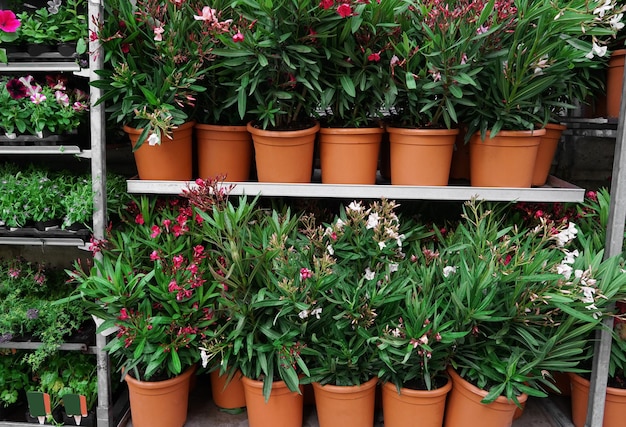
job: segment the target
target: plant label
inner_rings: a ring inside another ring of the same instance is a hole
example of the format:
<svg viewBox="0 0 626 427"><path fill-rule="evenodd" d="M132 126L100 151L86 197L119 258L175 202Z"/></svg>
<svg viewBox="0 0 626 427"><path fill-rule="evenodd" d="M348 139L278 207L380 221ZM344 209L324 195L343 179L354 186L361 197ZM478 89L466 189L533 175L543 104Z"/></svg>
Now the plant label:
<svg viewBox="0 0 626 427"><path fill-rule="evenodd" d="M50 398L49 394L41 392L33 391L27 391L27 398L29 411L31 416L37 418L40 424L44 424L47 415L51 415L51 407Z"/></svg>

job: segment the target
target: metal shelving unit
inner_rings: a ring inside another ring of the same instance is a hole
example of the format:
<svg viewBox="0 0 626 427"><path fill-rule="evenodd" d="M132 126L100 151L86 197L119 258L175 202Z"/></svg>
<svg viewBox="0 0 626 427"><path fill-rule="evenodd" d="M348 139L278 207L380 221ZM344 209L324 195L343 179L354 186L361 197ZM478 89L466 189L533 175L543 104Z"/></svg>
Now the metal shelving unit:
<svg viewBox="0 0 626 427"><path fill-rule="evenodd" d="M105 234L106 218L106 159L104 126L105 114L103 105L90 107L90 149L83 149L73 144L63 145L62 140L52 145L5 145L0 147L0 155L70 155L90 159L93 191L94 195L94 210L92 236L96 239L103 239ZM95 355L96 359L98 380L98 398L96 410L96 422L98 427L110 427L122 425L127 417L128 398L123 396L112 405L108 357L102 349L106 344L106 338L96 333L95 345L67 343L61 346L62 351L80 351ZM89 41L89 68L81 68L77 63L52 60L39 62L29 61L0 64L0 73L45 71L50 72L72 72L76 76L93 80L97 78L95 70L102 68L102 57L99 53L101 49L97 41ZM70 246L88 249L88 242L80 238L69 237L41 237L0 237L0 244L21 245ZM87 13L90 32L96 32L103 18L101 0L88 0ZM11 342L1 344L0 348L34 349L40 344L35 342ZM0 421L0 426L13 427L33 425L25 422ZM90 103L94 104L101 95L100 89L90 87Z"/></svg>

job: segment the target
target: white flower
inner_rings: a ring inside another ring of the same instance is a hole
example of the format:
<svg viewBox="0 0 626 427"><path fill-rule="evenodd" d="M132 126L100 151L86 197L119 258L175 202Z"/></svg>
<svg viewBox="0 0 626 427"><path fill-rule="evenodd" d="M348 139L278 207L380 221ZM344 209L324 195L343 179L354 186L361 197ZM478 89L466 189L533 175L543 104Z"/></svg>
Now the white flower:
<svg viewBox="0 0 626 427"><path fill-rule="evenodd" d="M581 278L583 274L583 270L578 269L574 271L574 274L575 278L579 279Z"/></svg>
<svg viewBox="0 0 626 427"><path fill-rule="evenodd" d="M364 278L367 280L373 280L375 276L375 273L372 271L371 271L369 267L367 267L364 274Z"/></svg>
<svg viewBox="0 0 626 427"><path fill-rule="evenodd" d="M201 355L202 367L205 369L210 359L210 355L208 354L204 348L199 349L201 350L200 355Z"/></svg>
<svg viewBox="0 0 626 427"><path fill-rule="evenodd" d="M581 289L583 293L583 298L581 298L581 301L585 303L594 303L594 297L596 290L597 289L587 286L581 286Z"/></svg>
<svg viewBox="0 0 626 427"><path fill-rule="evenodd" d="M345 224L345 222L343 222L339 217L336 222L336 225L337 229L341 230Z"/></svg>
<svg viewBox="0 0 626 427"><path fill-rule="evenodd" d="M404 234L400 234L402 235L399 235L396 241L397 241L397 246L401 248L403 245L403 239L405 238Z"/></svg>
<svg viewBox="0 0 626 427"><path fill-rule="evenodd" d="M448 277L452 274L456 273L457 269L457 267L455 266L445 266L443 270L443 276L447 278Z"/></svg>
<svg viewBox="0 0 626 427"><path fill-rule="evenodd" d="M377 212L372 212L368 217L367 223L366 225L366 229L371 229L377 227L379 222L379 216Z"/></svg>
<svg viewBox="0 0 626 427"><path fill-rule="evenodd" d="M334 250L332 246L332 245L329 244L326 249L327 249L327 251L331 256L334 255Z"/></svg>
<svg viewBox="0 0 626 427"><path fill-rule="evenodd" d="M311 315L316 317L316 319L320 319L320 315L322 312L322 307L318 307L314 309L310 312L310 316Z"/></svg>
<svg viewBox="0 0 626 427"><path fill-rule="evenodd" d="M378 241L379 249L381 250L385 248L386 246L385 242L381 242L383 241L379 242Z"/></svg>
<svg viewBox="0 0 626 427"><path fill-rule="evenodd" d="M566 255L563 261L561 262L564 264L572 264L575 262L575 258L579 256L579 254L578 250L575 250L571 252L565 250L565 255Z"/></svg>
<svg viewBox="0 0 626 427"><path fill-rule="evenodd" d="M622 21L621 23L623 16L623 12L619 14L615 15L611 18L609 22L611 27L616 31L618 31L622 29L625 25Z"/></svg>
<svg viewBox="0 0 626 427"><path fill-rule="evenodd" d="M401 337L402 333L399 328L396 328L390 331L390 332L392 336L397 338Z"/></svg>
<svg viewBox="0 0 626 427"><path fill-rule="evenodd" d="M153 133L148 137L148 144L151 146L159 145L160 143L160 138L157 134Z"/></svg>
<svg viewBox="0 0 626 427"><path fill-rule="evenodd" d="M603 5L596 8L593 12L593 14L597 14L600 18L604 17L605 13L609 11L614 8L613 7L612 0L606 0L604 4Z"/></svg>
<svg viewBox="0 0 626 427"><path fill-rule="evenodd" d="M567 279L571 278L572 270L573 270L571 266L567 264L561 264L557 266L557 273L562 275Z"/></svg>
<svg viewBox="0 0 626 427"><path fill-rule="evenodd" d="M363 206L359 203L361 202L352 201L348 207L349 210L352 211L356 212L360 212L363 210Z"/></svg>
<svg viewBox="0 0 626 427"><path fill-rule="evenodd" d="M389 264L389 271L393 273L394 272L398 271L398 264L396 263L393 263Z"/></svg>
<svg viewBox="0 0 626 427"><path fill-rule="evenodd" d="M309 315L309 310L306 310L306 309L299 312L298 315L301 319L304 319L308 317Z"/></svg>
<svg viewBox="0 0 626 427"><path fill-rule="evenodd" d="M602 57L606 54L607 50L607 46L601 46L597 44L595 40L594 40L592 44L592 51L585 55L586 58L591 59L595 56L593 55L599 56L597 57Z"/></svg>

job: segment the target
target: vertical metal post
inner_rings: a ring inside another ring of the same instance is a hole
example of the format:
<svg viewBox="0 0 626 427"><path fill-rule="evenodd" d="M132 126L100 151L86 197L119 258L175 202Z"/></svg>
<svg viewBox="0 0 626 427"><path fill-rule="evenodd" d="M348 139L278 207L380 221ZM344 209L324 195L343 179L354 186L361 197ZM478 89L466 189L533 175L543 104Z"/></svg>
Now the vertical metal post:
<svg viewBox="0 0 626 427"><path fill-rule="evenodd" d="M90 121L92 186L94 197L93 238L99 240L105 238L107 216L106 207L106 164L105 119L104 104L96 106L92 105L102 96L100 89L90 86L90 93L91 106L90 115ZM108 355L102 350L106 343L106 338L98 333L96 337L97 354L98 400L96 414L98 427L112 427L112 410L109 365ZM90 82L98 78L95 71L103 67L103 53L99 41L91 38L91 34L97 34L99 26L103 21L103 9L100 0L89 0L88 5L89 32L90 38L89 46L90 64L89 78Z"/></svg>
<svg viewBox="0 0 626 427"><path fill-rule="evenodd" d="M625 80L622 93L615 151L612 173L612 178L610 196L610 211L608 219L605 247L605 258L622 253L626 215L626 177L623 170L626 165L626 150L624 146L626 139L626 129L624 125L624 118L626 114L626 96L624 92L626 88L626 78ZM598 332L595 346L586 424L587 427L602 427L603 423L610 354L612 337L610 332L613 325L613 318L604 319L604 328Z"/></svg>

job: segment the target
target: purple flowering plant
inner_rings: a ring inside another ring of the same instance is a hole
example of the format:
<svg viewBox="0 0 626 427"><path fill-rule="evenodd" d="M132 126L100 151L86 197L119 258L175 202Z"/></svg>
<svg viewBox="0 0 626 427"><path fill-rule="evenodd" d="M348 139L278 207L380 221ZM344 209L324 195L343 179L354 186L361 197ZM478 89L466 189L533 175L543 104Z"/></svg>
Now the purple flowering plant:
<svg viewBox="0 0 626 427"><path fill-rule="evenodd" d="M109 231L104 241L93 242L91 250L102 255L89 270L84 269L79 265L69 274L77 284L82 296L89 302L91 313L104 320L99 331L115 326L118 330L106 347L119 368L141 380L156 380L172 378L200 361L198 346L215 325L216 298L226 289L210 275L209 264L214 261L198 229L202 226L202 219L192 201L202 201L203 206L220 206L227 193L218 191L216 181L200 181L180 198L166 200L143 197L133 201L122 214L123 226Z"/></svg>
<svg viewBox="0 0 626 427"><path fill-rule="evenodd" d="M31 75L16 77L1 77L0 82L0 101L3 106L0 116L0 130L9 138L14 138L19 134L34 135L41 138L44 132L59 134L67 133L75 130L86 120L89 107L89 101L88 94L79 88L71 86L66 76L60 75L47 75L44 80L37 80Z"/></svg>

